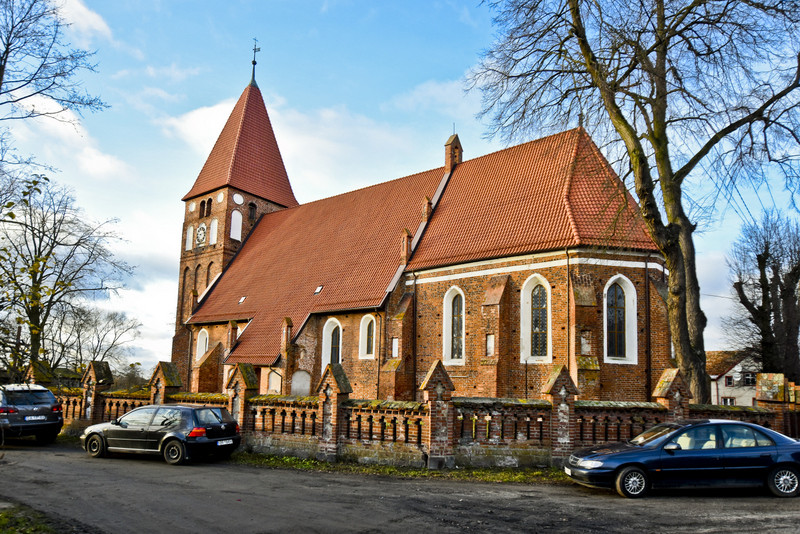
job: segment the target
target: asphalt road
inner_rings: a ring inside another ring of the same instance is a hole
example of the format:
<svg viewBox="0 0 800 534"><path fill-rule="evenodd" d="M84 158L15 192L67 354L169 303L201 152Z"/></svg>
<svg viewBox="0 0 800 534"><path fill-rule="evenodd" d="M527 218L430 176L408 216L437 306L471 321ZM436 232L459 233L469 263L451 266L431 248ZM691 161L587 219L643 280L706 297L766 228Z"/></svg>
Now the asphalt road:
<svg viewBox="0 0 800 534"><path fill-rule="evenodd" d="M503 532L649 532L798 532L800 525L800 499L776 499L759 490L715 492L704 491L657 493L643 500L624 499L611 492L574 486L465 483L261 469L224 463L202 463L173 467L156 458L133 456L92 459L71 443L39 447L30 442L17 440L0 451L0 500L19 502L71 522L81 522L93 532L120 533L165 532L175 533L346 532L428 532L432 533Z"/></svg>

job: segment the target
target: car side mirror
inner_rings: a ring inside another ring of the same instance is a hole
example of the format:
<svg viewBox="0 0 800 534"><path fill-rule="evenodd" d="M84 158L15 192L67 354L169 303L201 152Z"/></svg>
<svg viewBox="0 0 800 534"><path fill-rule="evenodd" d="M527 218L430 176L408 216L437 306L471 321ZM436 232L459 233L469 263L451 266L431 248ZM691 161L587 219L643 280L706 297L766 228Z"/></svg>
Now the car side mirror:
<svg viewBox="0 0 800 534"><path fill-rule="evenodd" d="M667 452L672 453L675 451L682 450L682 448L678 443L672 442L667 444L666 444L663 449Z"/></svg>
<svg viewBox="0 0 800 534"><path fill-rule="evenodd" d="M119 420L118 419L114 419L110 421L110 424L115 426L119 426L120 424Z"/></svg>

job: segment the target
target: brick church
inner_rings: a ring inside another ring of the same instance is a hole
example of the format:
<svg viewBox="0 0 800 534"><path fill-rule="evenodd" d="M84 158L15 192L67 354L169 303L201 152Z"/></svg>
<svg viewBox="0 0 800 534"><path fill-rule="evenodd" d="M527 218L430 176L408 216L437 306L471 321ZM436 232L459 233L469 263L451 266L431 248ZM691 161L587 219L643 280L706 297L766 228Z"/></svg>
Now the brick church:
<svg viewBox="0 0 800 534"><path fill-rule="evenodd" d="M584 399L646 401L664 369L673 365L664 298L664 262L645 230L635 202L582 127L465 161L457 134L444 144L443 166L300 206L295 198L259 87L253 79L242 93L198 177L185 196L176 326L171 357L192 392L224 392L236 367L246 369L261 394L311 395L328 363L342 363L356 398L412 400L432 363L441 359L455 387L454 396L538 398L552 368L565 365Z"/></svg>

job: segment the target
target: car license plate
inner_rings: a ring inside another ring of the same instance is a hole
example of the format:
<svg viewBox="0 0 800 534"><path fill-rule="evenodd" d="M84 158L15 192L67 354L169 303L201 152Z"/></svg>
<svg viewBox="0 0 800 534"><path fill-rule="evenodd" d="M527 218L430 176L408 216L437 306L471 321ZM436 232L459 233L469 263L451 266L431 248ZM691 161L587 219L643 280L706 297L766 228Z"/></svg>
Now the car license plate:
<svg viewBox="0 0 800 534"><path fill-rule="evenodd" d="M39 421L46 420L48 416L42 415L37 415L35 416L25 416L25 421Z"/></svg>
<svg viewBox="0 0 800 534"><path fill-rule="evenodd" d="M219 440L217 443L218 446L229 445L233 444L233 440L231 439L227 439L223 440Z"/></svg>
<svg viewBox="0 0 800 534"><path fill-rule="evenodd" d="M564 469L565 473L569 476L571 476L572 473L570 468L568 467L564 467Z"/></svg>

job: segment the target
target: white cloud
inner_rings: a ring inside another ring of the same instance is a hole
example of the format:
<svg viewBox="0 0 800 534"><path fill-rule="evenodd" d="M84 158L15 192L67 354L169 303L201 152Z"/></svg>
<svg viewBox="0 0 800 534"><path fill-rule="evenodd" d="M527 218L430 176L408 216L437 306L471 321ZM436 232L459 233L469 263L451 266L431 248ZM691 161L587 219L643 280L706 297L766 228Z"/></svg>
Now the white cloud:
<svg viewBox="0 0 800 534"><path fill-rule="evenodd" d="M196 152L205 156L209 154L235 104L235 100L229 99L214 105L195 109L177 117L171 117L157 121L167 136L179 138L185 142Z"/></svg>
<svg viewBox="0 0 800 534"><path fill-rule="evenodd" d="M480 109L480 95L476 92L465 93L463 80L442 81L430 80L419 85L408 92L391 99L384 109L393 107L403 111L418 113L430 111L464 121L474 122L474 116Z"/></svg>
<svg viewBox="0 0 800 534"><path fill-rule="evenodd" d="M103 307L110 310L124 310L129 317L138 319L142 324L139 337L132 343L131 347L134 353L132 359L141 363L144 370L152 369L158 361L169 361L171 357L171 337L174 332L175 308L177 300L177 280L173 281L159 279L148 282L143 288L136 290L122 290L118 296L113 296Z"/></svg>
<svg viewBox="0 0 800 534"><path fill-rule="evenodd" d="M402 127L381 123L365 116L353 113L344 107L318 109L306 113L282 106L273 106L269 111L286 167L296 195L300 202L306 202L352 190L437 166L434 161L420 167L414 161L420 159L412 133Z"/></svg>
<svg viewBox="0 0 800 534"><path fill-rule="evenodd" d="M191 76L195 76L202 72L202 68L181 68L173 62L171 65L163 67L146 66L145 72L148 76L171 82L180 82Z"/></svg>
<svg viewBox="0 0 800 534"><path fill-rule="evenodd" d="M58 119L50 117L38 117L14 125L13 134L17 141L34 145L38 160L48 164L70 161L76 163L82 174L99 179L119 179L130 172L130 167L116 156L104 153L97 147L97 141L90 136L75 113L69 110L59 112ZM50 99L40 96L34 96L25 101L25 107L45 112L59 110L60 106Z"/></svg>
<svg viewBox="0 0 800 534"><path fill-rule="evenodd" d="M149 116L156 116L159 112L158 103L173 103L183 100L185 96L168 92L161 88L157 87L146 87L139 91L134 93L126 93L124 97L129 105L135 109L140 111Z"/></svg>
<svg viewBox="0 0 800 534"><path fill-rule="evenodd" d="M115 156L101 152L100 150L93 146L84 146L75 155L78 167L88 175L101 179L119 179L121 175L130 172L127 164Z"/></svg>
<svg viewBox="0 0 800 534"><path fill-rule="evenodd" d="M61 13L67 23L70 24L70 28L75 37L75 42L74 44L82 48L89 48L94 37L100 37L109 41L113 41L112 30L101 16L87 7L82 0L64 0L61 7Z"/></svg>

